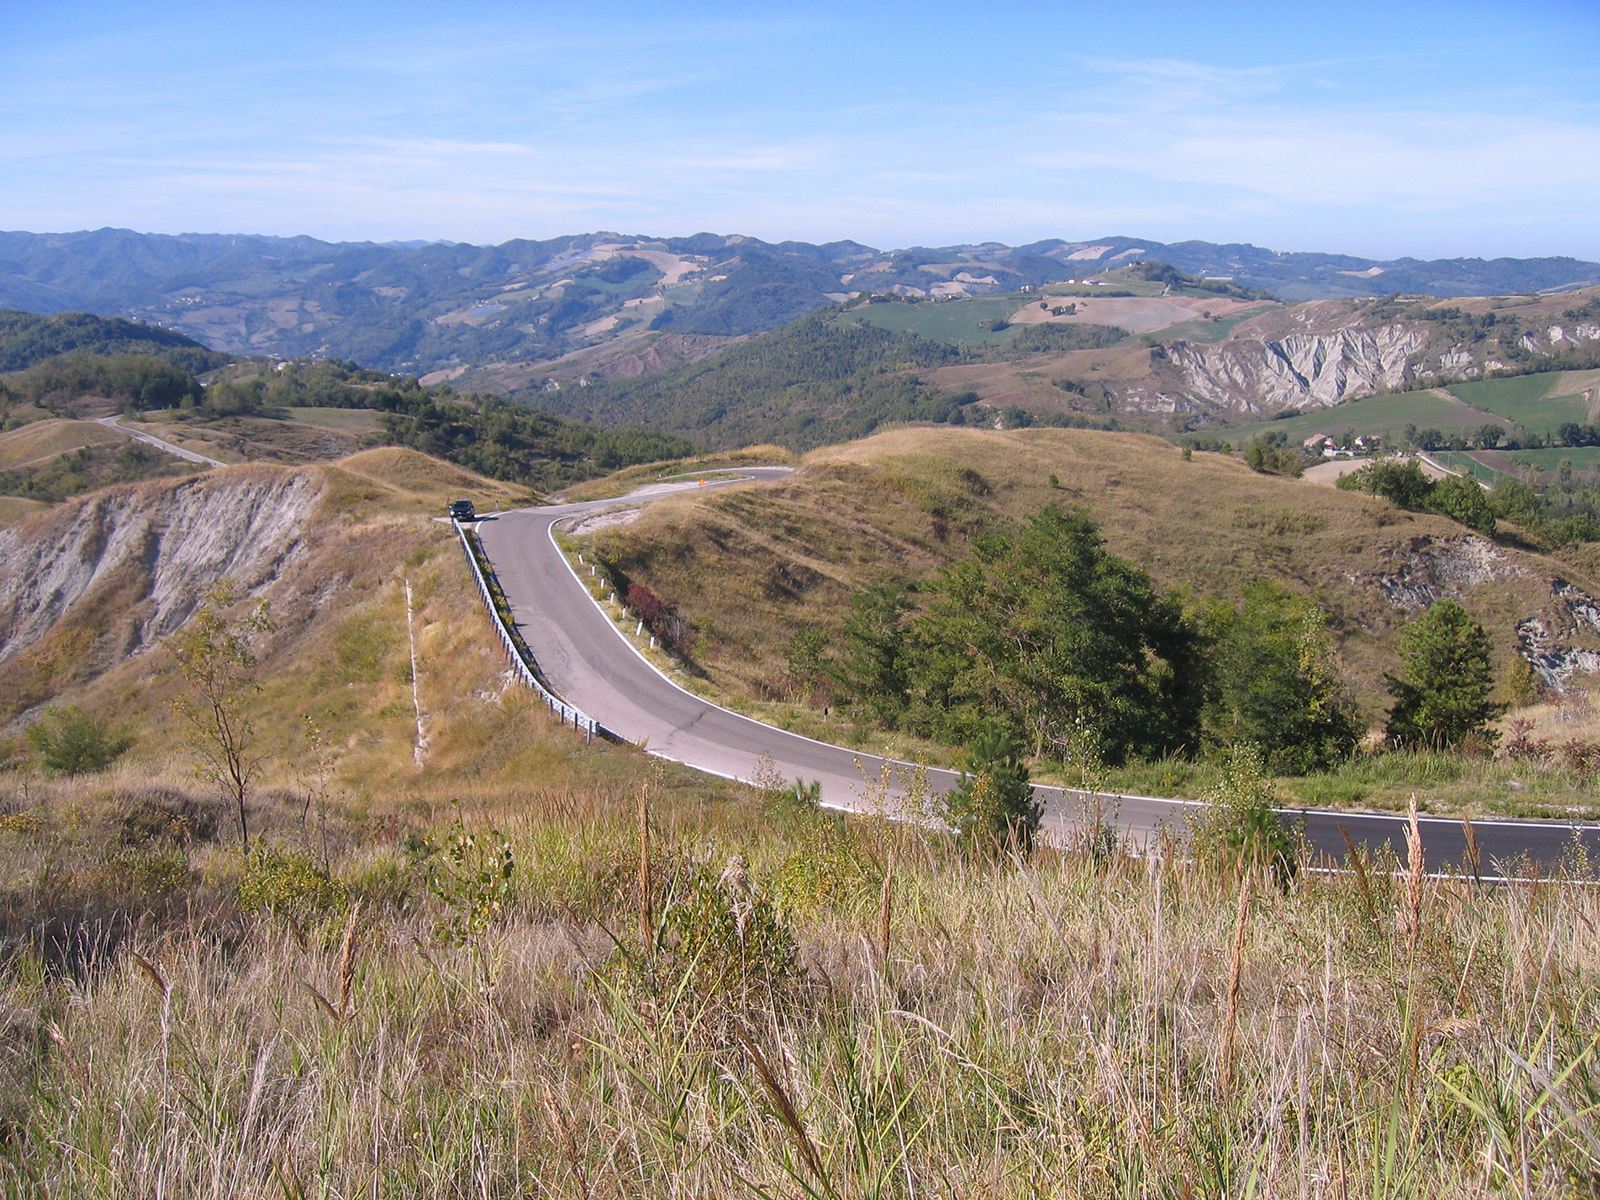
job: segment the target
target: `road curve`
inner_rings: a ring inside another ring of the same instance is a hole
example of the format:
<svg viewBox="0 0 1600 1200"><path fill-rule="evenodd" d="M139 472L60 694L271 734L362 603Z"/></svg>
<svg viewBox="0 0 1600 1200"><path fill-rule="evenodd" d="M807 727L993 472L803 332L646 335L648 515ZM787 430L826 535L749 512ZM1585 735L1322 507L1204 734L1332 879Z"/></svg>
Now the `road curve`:
<svg viewBox="0 0 1600 1200"><path fill-rule="evenodd" d="M99 418L99 423L186 461L206 466L221 467L231 465L186 449L152 435L125 428L120 425L121 415Z"/></svg>
<svg viewBox="0 0 1600 1200"><path fill-rule="evenodd" d="M722 777L749 779L761 755L768 754L783 777L820 781L825 805L859 812L870 808L862 773L877 780L885 764L880 759L783 731L716 705L681 688L658 671L632 645L626 632L593 599L554 541L553 527L559 522L614 508L635 506L677 491L782 479L789 468L748 468L734 480L657 484L619 498L487 514L476 526L480 542L495 570L518 628L553 691L614 733L661 756ZM1060 838L1092 822L1088 805L1094 804L1138 843L1145 843L1163 827L1181 830L1194 802L1124 794L1092 800L1079 793L1041 787L1047 831ZM1497 875L1521 855L1542 864L1555 862L1577 836L1600 858L1600 824L1487 820L1473 823L1485 877ZM1344 829L1357 844L1392 846L1404 861L1404 819L1393 815L1302 810L1293 813L1315 851L1335 860L1345 856ZM1429 869L1462 864L1467 836L1459 820L1423 817L1420 823ZM957 782L953 772L932 770L928 780L939 792Z"/></svg>

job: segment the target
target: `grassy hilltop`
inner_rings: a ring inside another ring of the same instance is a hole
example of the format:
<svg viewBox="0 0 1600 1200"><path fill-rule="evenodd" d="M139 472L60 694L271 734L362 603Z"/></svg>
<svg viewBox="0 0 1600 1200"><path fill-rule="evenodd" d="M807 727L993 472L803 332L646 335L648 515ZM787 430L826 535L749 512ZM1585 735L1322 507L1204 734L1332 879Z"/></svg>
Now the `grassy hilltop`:
<svg viewBox="0 0 1600 1200"><path fill-rule="evenodd" d="M1139 564L1165 585L1187 587L1195 597L1235 598L1256 579L1278 579L1316 597L1332 612L1347 670L1360 695L1375 709L1403 612L1384 599L1375 581L1402 568L1399 557L1419 545L1462 543L1468 531L1446 519L1399 511L1375 497L1251 471L1236 459L1210 453L1186 459L1176 447L1149 436L1065 430L944 430L903 429L807 454L790 482L699 496L693 493L653 503L632 524L596 535L596 548L680 603L707 632L697 659L722 686L755 698L782 673L783 648L792 630L806 624L837 631L850 593L872 584L927 575L938 565L964 556L971 535L1008 524L1050 503L1090 509L1114 552ZM1538 557L1509 549L1506 570L1483 604L1507 622L1496 627L1504 656L1510 655L1512 609L1537 602L1548 583L1511 565L1538 566ZM1571 573L1572 567L1547 561L1542 570Z"/></svg>

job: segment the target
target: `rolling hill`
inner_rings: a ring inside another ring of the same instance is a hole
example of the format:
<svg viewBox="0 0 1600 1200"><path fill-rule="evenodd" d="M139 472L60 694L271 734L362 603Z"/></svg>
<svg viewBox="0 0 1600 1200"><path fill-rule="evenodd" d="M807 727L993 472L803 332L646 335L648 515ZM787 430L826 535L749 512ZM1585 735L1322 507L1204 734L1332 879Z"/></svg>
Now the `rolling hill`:
<svg viewBox="0 0 1600 1200"><path fill-rule="evenodd" d="M604 232L481 246L451 243L405 244L342 243L246 235L155 235L106 229L63 234L0 233L0 305L48 314L78 309L107 316L130 317L178 330L216 350L290 358L316 353L419 376L497 365L502 372L621 339L678 361L705 352L705 339L737 337L773 328L860 291L918 297L982 297L1072 280L1140 261L1160 260L1197 276L1224 276L1246 289L1265 289L1288 301L1410 293L1444 296L1487 295L1563 290L1600 283L1600 265L1567 258L1382 262L1343 255L1275 252L1248 245L1170 244L1120 236L1080 241L1051 239L1018 248L992 242L883 252L849 240L819 245L710 234L670 238Z"/></svg>
<svg viewBox="0 0 1600 1200"><path fill-rule="evenodd" d="M1501 670L1517 652L1539 651L1574 665L1600 646L1600 632L1582 607L1600 593L1600 574L1585 551L1560 560L1482 538L1444 518L1402 511L1372 496L1252 472L1236 459L1199 453L1187 460L1167 442L1134 434L1041 429L899 429L808 454L788 483L665 499L640 512L636 520L593 534L593 552L661 595L673 597L701 635L692 654L698 670L721 691L753 702L782 699L788 686L787 647L797 630L818 629L837 638L855 591L889 581L917 580L966 553L971 537L1016 521L1046 505L1087 506L1113 551L1146 568L1162 586L1182 588L1192 600L1235 599L1254 581L1270 580L1317 600L1330 614L1346 678L1371 718L1384 704L1383 672L1395 670L1397 637L1405 621L1441 594L1457 598L1490 630Z"/></svg>
<svg viewBox="0 0 1600 1200"><path fill-rule="evenodd" d="M1187 287L1150 287L1127 268L1097 275L1105 287L1087 297L1046 291L945 303L884 296L817 313L682 365L625 377L533 378L512 395L540 409L604 425L649 424L716 447L771 440L798 450L863 435L885 423L916 421L992 424L1121 424L1173 433L1247 425L1282 412L1316 414L1299 422L1338 431L1362 416L1342 409L1381 394L1403 393L1412 399L1378 407L1394 430L1413 418L1389 415L1414 408L1418 425L1491 420L1461 397L1429 398L1437 387L1547 390L1558 376L1575 379L1600 362L1600 288L1543 298L1453 301L1335 300L1290 305ZM1568 420L1567 408L1540 403L1543 422ZM1521 373L1537 383L1490 378Z"/></svg>

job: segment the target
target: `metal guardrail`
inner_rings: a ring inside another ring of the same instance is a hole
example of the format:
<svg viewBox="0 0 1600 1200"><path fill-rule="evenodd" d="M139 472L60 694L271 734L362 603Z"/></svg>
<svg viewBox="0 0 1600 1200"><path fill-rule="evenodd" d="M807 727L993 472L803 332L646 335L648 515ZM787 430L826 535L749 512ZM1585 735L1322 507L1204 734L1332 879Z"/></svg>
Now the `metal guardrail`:
<svg viewBox="0 0 1600 1200"><path fill-rule="evenodd" d="M505 601L492 567L459 521L452 520L462 544L483 600L513 668L521 680L561 718L562 722L584 732L587 740L597 737L621 743L624 739L603 727L595 720L556 696L542 681L530 652L501 609Z"/></svg>

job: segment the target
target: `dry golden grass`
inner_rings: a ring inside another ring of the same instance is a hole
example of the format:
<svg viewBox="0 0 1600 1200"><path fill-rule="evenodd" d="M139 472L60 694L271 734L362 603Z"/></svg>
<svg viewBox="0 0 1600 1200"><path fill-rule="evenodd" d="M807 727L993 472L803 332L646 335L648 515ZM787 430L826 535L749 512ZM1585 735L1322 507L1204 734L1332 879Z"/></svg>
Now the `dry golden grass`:
<svg viewBox="0 0 1600 1200"><path fill-rule="evenodd" d="M295 422L319 428L356 435L362 435L379 431L382 427L382 413L369 409L325 408L321 407L293 407L286 410Z"/></svg>
<svg viewBox="0 0 1600 1200"><path fill-rule="evenodd" d="M725 1197L729 1195L1107 1197L1585 1195L1600 1162L1590 1123L1599 1088L1600 961L1593 940L1571 932L1600 922L1600 893L1567 881L1482 890L1470 881L1409 878L1392 859L1337 878L1303 874L1286 890L1223 866L1052 851L1013 866L963 859L932 834L806 814L749 796L712 799L664 781L651 784L649 858L639 852L639 763L609 782L562 788L504 787L453 810L430 803L335 809L329 834L288 795L275 801L269 852L245 865L225 846L121 819L179 807L144 779L36 789L0 820L0 885L34 918L38 941L7 921L11 950L0 973L5 1059L0 1078L0 1186L17 1195ZM50 941L75 913L84 936ZM648 861L649 906L636 881Z"/></svg>
<svg viewBox="0 0 1600 1200"><path fill-rule="evenodd" d="M161 413L148 413L145 420L123 420L123 427L132 431L146 433L183 448L229 464L247 461L248 456L243 452L239 439L207 424L160 420Z"/></svg>
<svg viewBox="0 0 1600 1200"><path fill-rule="evenodd" d="M1085 384L1096 382L1125 386L1152 378L1149 347L1132 343L1110 348L1076 351L1053 355L1033 354L1014 359L939 368L928 375L930 382L943 389L955 393L974 391L993 408L1016 405L1035 412L1080 411L1103 414L1104 409L1052 385L1052 380L1062 378Z"/></svg>
<svg viewBox="0 0 1600 1200"><path fill-rule="evenodd" d="M0 496L0 528L6 528L29 515L43 510L49 507L41 502L18 497Z"/></svg>
<svg viewBox="0 0 1600 1200"><path fill-rule="evenodd" d="M145 422L123 421L125 427L152 434L175 444L226 462L275 462L291 466L332 461L355 453L371 443L369 423L348 421L335 423L242 416L201 420L171 420L172 414L152 413Z"/></svg>
<svg viewBox="0 0 1600 1200"><path fill-rule="evenodd" d="M35 421L0 435L0 470L9 470L45 461L84 446L113 444L125 441L127 436L92 421L51 419Z"/></svg>
<svg viewBox="0 0 1600 1200"><path fill-rule="evenodd" d="M340 471L377 483L410 503L424 503L442 510L454 498L472 498L479 508L487 509L501 505L533 502L526 488L490 479L452 464L403 447L383 447L355 453L336 464Z"/></svg>

